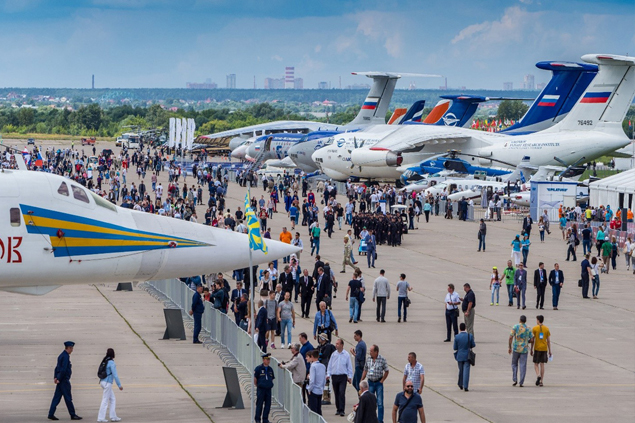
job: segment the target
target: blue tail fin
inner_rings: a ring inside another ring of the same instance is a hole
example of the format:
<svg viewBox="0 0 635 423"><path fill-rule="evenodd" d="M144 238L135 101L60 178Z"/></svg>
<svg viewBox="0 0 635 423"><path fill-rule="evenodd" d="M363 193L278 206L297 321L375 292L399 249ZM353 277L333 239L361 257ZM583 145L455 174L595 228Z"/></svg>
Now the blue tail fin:
<svg viewBox="0 0 635 423"><path fill-rule="evenodd" d="M440 98L452 100L451 106L439 121L434 125L440 125L462 127L467 127L471 123L471 119L476 111L479 104L488 101L488 98L480 96L460 95L445 95Z"/></svg>
<svg viewBox="0 0 635 423"><path fill-rule="evenodd" d="M409 121L416 122L421 122L423 113L423 110L425 106L425 100L419 100L414 103L408 110L401 120L401 123Z"/></svg>
<svg viewBox="0 0 635 423"><path fill-rule="evenodd" d="M519 122L501 132L511 134L529 133L542 130L552 126L564 118L577 102L595 76L598 70L596 65L567 62L556 62L548 61L535 64L540 69L553 71L552 78L535 100L527 112Z"/></svg>

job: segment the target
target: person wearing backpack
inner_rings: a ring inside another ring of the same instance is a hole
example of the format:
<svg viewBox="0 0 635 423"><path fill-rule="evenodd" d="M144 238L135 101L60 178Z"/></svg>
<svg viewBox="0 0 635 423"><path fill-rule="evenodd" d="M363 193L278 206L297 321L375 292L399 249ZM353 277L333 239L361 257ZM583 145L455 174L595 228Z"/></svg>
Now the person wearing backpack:
<svg viewBox="0 0 635 423"><path fill-rule="evenodd" d="M108 348L107 352L98 369L98 375L103 392L102 400L98 416L98 422L109 422L106 418L106 412L109 407L110 411L110 421L115 422L121 421L121 418L118 417L116 413L116 399L112 389L113 381L115 381L120 390L124 390L117 373L116 366L114 361L115 353L112 348Z"/></svg>

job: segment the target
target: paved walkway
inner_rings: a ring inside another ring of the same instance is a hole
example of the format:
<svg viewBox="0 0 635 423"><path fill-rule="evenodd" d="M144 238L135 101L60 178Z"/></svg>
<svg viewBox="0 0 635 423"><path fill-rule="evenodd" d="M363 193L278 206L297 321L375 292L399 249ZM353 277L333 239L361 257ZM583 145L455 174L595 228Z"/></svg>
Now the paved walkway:
<svg viewBox="0 0 635 423"><path fill-rule="evenodd" d="M108 347L115 348L118 371L124 390L116 392L118 415L128 422L168 422L175 421L227 423L237 421L249 421L249 406L244 410L215 409L222 405L226 391L222 370L223 363L217 355L200 346L191 345L191 334L186 341L160 340L165 329L162 304L143 291L114 292L115 285L63 287L43 297L33 297L3 293L0 297L0 421L10 423L45 421L54 390L53 372L58 354L63 350L63 342L70 339L77 343L71 358L73 369L72 381L74 402L78 414L88 421L96 421L102 393L96 376L97 368ZM56 414L61 420L68 420L68 414L62 400ZM248 395L243 391L243 400L248 404Z"/></svg>
<svg viewBox="0 0 635 423"><path fill-rule="evenodd" d="M487 253L477 253L477 223L444 220L442 216L420 221L418 229L405 236L401 247L379 246L377 269L368 269L362 256L360 263L368 287L383 267L394 290L399 273L405 273L414 289L407 323L397 323L395 290L388 303L387 323L376 323L371 295L363 306L362 323L349 325L345 287L352 273L340 274L343 231L336 230L332 239L322 236L320 255L330 262L342 287L332 307L348 349L351 345L354 330L361 329L368 345L377 344L392 369L385 388L386 422L390 422L390 408L395 395L401 388L402 373L409 351L415 351L426 370L426 387L423 396L428 421L469 422L553 422L630 421L635 413L635 295L633 291L635 276L625 270L623 256L618 258L618 270L602 276L599 300L583 300L577 287L580 262L566 262L566 247L556 230L541 244L535 230L528 264L530 277L541 260L549 271L558 260L566 278L558 311L551 310L551 291L547 291L546 310L536 311L533 287L527 289L528 308L524 312L532 326L537 314L543 314L552 334L554 361L547 364L545 387L536 388L534 371L530 362L525 388L512 387L507 342L511 326L518 322L520 311L506 305L506 293L501 291L501 306L490 306L489 280L492 266L504 267L510 255L510 242L520 230L520 222L488 222ZM96 368L107 347L112 346L119 354L117 361L126 390L117 393L119 414L128 421L151 421L186 420L196 422L210 421L99 292L91 286L63 287L43 297L28 297L3 293L0 297L0 422L33 422L45 416L53 390L51 379L56 357L67 338L79 342L73 355L75 403L81 416L95 418L101 395L96 379ZM160 304L145 292L115 293L111 287L99 288L217 423L231 419L248 420L248 412L213 409L222 403L224 391L220 358L186 342L158 341L165 327ZM477 302L475 323L477 364L472 370L469 394L457 389L457 368L451 345L445 342L444 296L448 282L460 287L468 281L476 292ZM227 207L233 211L243 203L246 189L231 183ZM284 225L291 229L286 213L280 212L268 221L275 239ZM312 332L312 319L297 319L294 338L302 331ZM344 417L335 417L334 405L322 409L328 422L344 422ZM312 270L314 261L306 248L300 263ZM356 401L352 386L347 391L347 413ZM285 359L291 353L287 350L274 350L274 356ZM297 227L308 247L307 227ZM263 190L254 187L250 193L260 199ZM198 206L199 221L203 220L205 207ZM167 188L167 173L162 174L160 179ZM63 406L57 415L64 416Z"/></svg>

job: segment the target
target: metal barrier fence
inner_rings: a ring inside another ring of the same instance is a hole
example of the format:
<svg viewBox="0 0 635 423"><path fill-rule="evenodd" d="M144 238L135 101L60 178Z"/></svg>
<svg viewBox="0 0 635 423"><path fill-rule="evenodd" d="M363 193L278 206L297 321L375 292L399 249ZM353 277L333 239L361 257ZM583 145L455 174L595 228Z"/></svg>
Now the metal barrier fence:
<svg viewBox="0 0 635 423"><path fill-rule="evenodd" d="M254 365L260 365L260 349L256 347L256 358L252 353L252 345L254 341L250 335L239 327L231 317L213 308L211 303L204 302L205 310L202 321L202 328L210 334L211 339L225 347L242 366L253 376ZM278 402L289 415L290 423L326 423L322 417L309 410L302 400L302 392L300 387L293 382L290 370L278 368L278 360L272 356L271 363L275 377L274 387L272 391L272 397L274 401ZM188 312L191 308L192 298L194 291L177 279L145 282L164 295L182 310Z"/></svg>

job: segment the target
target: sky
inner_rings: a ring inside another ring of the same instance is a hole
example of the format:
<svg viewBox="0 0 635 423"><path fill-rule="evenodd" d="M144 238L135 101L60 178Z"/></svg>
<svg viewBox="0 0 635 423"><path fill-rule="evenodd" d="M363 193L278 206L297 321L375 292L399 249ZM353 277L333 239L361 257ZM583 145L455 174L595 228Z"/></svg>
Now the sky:
<svg viewBox="0 0 635 423"><path fill-rule="evenodd" d="M318 1L250 0L0 0L0 87L51 87L90 88L93 73L97 88L185 88L186 82L202 82L209 78L224 89L227 74L237 74L237 88L252 88L255 75L257 88L263 88L265 77L283 77L285 66L295 66L296 77L304 78L304 88L317 88L318 81L328 81L335 87L353 84L371 82L362 76L351 76L354 71L382 71L435 74L446 76L449 87L501 89L503 82L513 82L515 88L520 88L525 74L535 74L536 83L549 81L549 73L535 68L535 63L544 60L578 61L586 53L635 54L635 0L459 0L447 1L427 0L322 0ZM444 83L443 78L404 77L397 88L407 88L412 81L419 88L436 88Z"/></svg>

